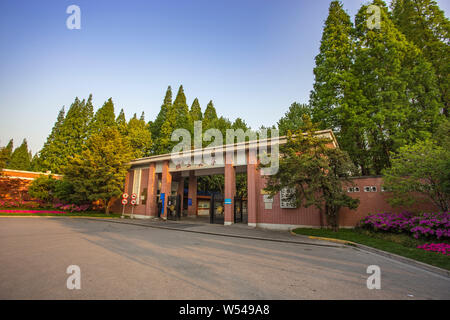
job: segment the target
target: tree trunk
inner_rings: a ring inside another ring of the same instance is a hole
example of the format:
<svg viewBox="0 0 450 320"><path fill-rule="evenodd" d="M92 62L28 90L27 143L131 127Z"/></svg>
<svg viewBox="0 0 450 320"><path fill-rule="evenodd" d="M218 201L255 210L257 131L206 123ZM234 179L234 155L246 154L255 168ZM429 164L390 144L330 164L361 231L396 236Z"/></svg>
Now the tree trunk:
<svg viewBox="0 0 450 320"><path fill-rule="evenodd" d="M108 200L106 199L104 200L105 208L105 214L108 215L109 215L110 205Z"/></svg>

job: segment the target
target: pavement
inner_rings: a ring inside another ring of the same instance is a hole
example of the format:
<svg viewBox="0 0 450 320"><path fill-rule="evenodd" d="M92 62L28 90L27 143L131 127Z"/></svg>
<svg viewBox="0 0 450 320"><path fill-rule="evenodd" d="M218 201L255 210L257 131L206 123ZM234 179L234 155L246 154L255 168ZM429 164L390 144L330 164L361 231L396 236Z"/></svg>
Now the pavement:
<svg viewBox="0 0 450 320"><path fill-rule="evenodd" d="M450 299L450 278L392 259L338 244L292 236L287 232L277 232L251 229L245 226L209 226L201 223L143 221L127 219L123 220L48 218L1 218L0 223L0 299L219 299L349 299ZM367 266L378 265L381 271L381 290L371 290L367 289ZM68 290L66 284L69 275L66 271L69 265L78 265L81 271L81 290ZM213 233L229 233L232 237Z"/></svg>

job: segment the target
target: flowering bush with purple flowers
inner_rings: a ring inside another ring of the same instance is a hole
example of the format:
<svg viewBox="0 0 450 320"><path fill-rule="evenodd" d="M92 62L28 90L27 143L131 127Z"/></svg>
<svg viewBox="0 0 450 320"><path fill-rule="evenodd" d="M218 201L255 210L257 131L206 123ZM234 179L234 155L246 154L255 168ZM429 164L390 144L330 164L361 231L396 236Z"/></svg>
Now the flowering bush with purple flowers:
<svg viewBox="0 0 450 320"><path fill-rule="evenodd" d="M450 244L444 243L430 243L432 244L427 244L421 245L416 248L421 249L428 251L433 252L434 252L450 256Z"/></svg>
<svg viewBox="0 0 450 320"><path fill-rule="evenodd" d="M359 227L375 231L381 231L393 233L404 233L412 235L417 239L439 239L446 240L450 238L450 212L432 213L424 213L417 215L407 212L398 214L381 213L370 215L362 219L359 224Z"/></svg>
<svg viewBox="0 0 450 320"><path fill-rule="evenodd" d="M84 212L88 210L91 206L89 204L81 205L69 204L65 204L57 200L55 203L47 203L43 201L37 200L29 201L25 201L17 199L3 200L0 199L0 208L27 208L31 209L44 208L44 209L49 208L58 209L71 212Z"/></svg>

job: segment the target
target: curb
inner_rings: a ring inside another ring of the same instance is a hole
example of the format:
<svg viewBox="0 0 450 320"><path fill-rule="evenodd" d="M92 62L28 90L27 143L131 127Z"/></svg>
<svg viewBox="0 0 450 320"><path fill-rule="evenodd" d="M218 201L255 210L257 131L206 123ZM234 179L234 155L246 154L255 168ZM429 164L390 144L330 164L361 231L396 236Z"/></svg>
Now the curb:
<svg viewBox="0 0 450 320"><path fill-rule="evenodd" d="M409 258L405 257L378 249L353 242L345 240L329 238L322 237L308 236L308 238L313 239L326 241L344 244L344 245L353 247L353 249L373 253L395 260L417 267L425 270L431 272L448 277L450 277L450 270L447 270L431 265ZM299 235L295 233L291 229L291 234L299 236Z"/></svg>
<svg viewBox="0 0 450 320"><path fill-rule="evenodd" d="M118 221L110 220L102 220L94 218L87 218L95 221L110 222L115 223L132 225L145 227L149 228L162 229L183 232L201 234L218 236L234 238L255 240L286 243L305 245L324 247L335 248L347 248L344 245L340 246L323 244L319 244L307 242L286 240L280 239L268 238L248 236L243 235L229 234L219 233L215 232L201 231L190 230L160 226L145 224L136 223L125 221L121 221L119 218Z"/></svg>

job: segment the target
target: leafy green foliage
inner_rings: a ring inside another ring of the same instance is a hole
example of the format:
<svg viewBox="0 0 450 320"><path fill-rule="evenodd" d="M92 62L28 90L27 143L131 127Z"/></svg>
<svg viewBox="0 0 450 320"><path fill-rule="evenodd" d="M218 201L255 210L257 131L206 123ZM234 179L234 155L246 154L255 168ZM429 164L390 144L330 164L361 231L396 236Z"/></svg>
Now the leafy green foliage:
<svg viewBox="0 0 450 320"><path fill-rule="evenodd" d="M384 171L384 185L390 193L389 202L393 205L411 205L419 201L430 200L444 212L448 211L450 207L450 149L444 148L431 140L425 140L400 148L398 154L393 155L392 166Z"/></svg>
<svg viewBox="0 0 450 320"><path fill-rule="evenodd" d="M354 171L354 167L346 152L339 149L330 148L330 140L316 135L317 127L313 125L306 114L303 118L304 126L298 130L288 134L286 144L280 146L280 160L278 172L274 175L268 176L266 190L273 196L285 188L295 190L295 197L298 205L306 207L315 206L327 219L328 223L334 230L338 229L338 218L340 207L346 207L356 209L360 200L348 197L343 188L343 183L350 184L349 175Z"/></svg>
<svg viewBox="0 0 450 320"><path fill-rule="evenodd" d="M57 184L62 182L55 179L50 175L41 175L32 182L29 187L28 190L29 195L34 199L38 199L44 201L48 203L52 202L56 196L56 192Z"/></svg>
<svg viewBox="0 0 450 320"><path fill-rule="evenodd" d="M126 174L129 167L128 163L133 157L133 151L128 141L122 137L117 128L105 128L90 138L86 143L86 147L80 155L75 155L65 169L64 175L64 179L69 182L75 193L83 200L89 202L102 200L107 215L114 199L122 193Z"/></svg>
<svg viewBox="0 0 450 320"><path fill-rule="evenodd" d="M443 108L443 112L448 118L450 103L450 90L449 86L450 80L449 76L450 70L450 22L434 0L395 0L391 2L392 14L392 18L397 27L406 37L411 42L422 51L425 57L433 66L436 75L440 93L441 101Z"/></svg>
<svg viewBox="0 0 450 320"><path fill-rule="evenodd" d="M11 158L12 153L13 149L13 139L11 139L8 144L7 146L3 147L0 148L0 176L1 174L1 170L7 166Z"/></svg>
<svg viewBox="0 0 450 320"><path fill-rule="evenodd" d="M306 104L300 104L294 101L289 108L289 109L281 119L277 123L280 136L284 136L288 134L288 131L295 131L304 125L303 120L304 115L312 116L311 107Z"/></svg>
<svg viewBox="0 0 450 320"><path fill-rule="evenodd" d="M17 148L16 148L12 154L8 164L8 168L10 169L21 170L29 170L31 162L31 156L26 139L24 139L21 145Z"/></svg>

